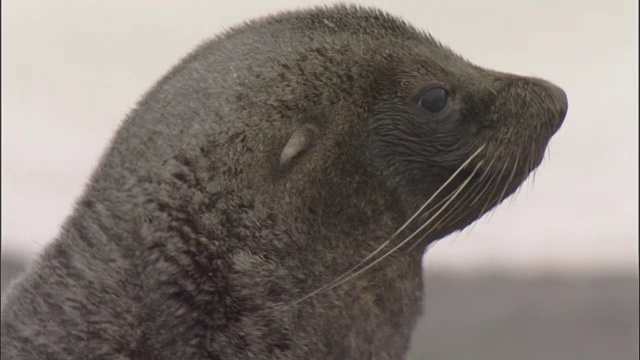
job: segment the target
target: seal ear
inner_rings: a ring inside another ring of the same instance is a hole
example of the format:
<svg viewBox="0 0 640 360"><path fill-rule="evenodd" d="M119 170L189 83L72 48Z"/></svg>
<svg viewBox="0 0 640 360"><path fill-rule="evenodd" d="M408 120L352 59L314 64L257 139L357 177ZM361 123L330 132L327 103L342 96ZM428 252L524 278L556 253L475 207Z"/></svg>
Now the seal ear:
<svg viewBox="0 0 640 360"><path fill-rule="evenodd" d="M280 164L281 168L287 167L294 158L311 147L315 138L319 132L318 128L309 124L304 124L296 129L290 137L281 154L280 159Z"/></svg>

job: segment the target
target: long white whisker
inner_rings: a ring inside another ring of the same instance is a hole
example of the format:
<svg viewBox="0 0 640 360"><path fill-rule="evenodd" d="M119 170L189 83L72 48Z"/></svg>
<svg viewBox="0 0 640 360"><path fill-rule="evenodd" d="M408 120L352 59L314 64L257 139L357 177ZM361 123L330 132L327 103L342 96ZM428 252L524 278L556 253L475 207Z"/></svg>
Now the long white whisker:
<svg viewBox="0 0 640 360"><path fill-rule="evenodd" d="M493 200L494 193L498 188L498 186L500 182L500 180L503 176L508 166L508 163L505 163L497 177L494 176L493 179L497 179L496 180L492 189L487 198L487 200L485 204L479 214L483 214L487 208L492 202L492 198Z"/></svg>
<svg viewBox="0 0 640 360"><path fill-rule="evenodd" d="M457 188L455 192L450 195L450 199L440 208L438 212L431 217L417 230L409 237L403 243L408 241L421 231L443 211L462 191L471 180L477 171L482 162L481 161L479 165L474 170L468 178ZM442 222L442 220L450 213L447 213L442 219L428 230L421 238L421 239L428 235L432 230L437 228ZM419 240L409 247L409 250L421 242ZM455 204L452 209L456 209ZM401 243L398 247L402 246Z"/></svg>
<svg viewBox="0 0 640 360"><path fill-rule="evenodd" d="M417 230L399 244L397 245L382 256L361 269L330 287L326 290L329 290L344 283L365 271L384 259L404 245L427 226L449 205L469 182L475 173L475 170L458 188L451 198L444 204L442 208L437 211L434 215Z"/></svg>
<svg viewBox="0 0 640 360"><path fill-rule="evenodd" d="M493 173L493 172L492 168L497 157L495 156L494 155L489 163L485 168L483 173L479 179L478 178L478 182L484 185L482 189L479 193L477 197L473 200L469 206L470 207L478 201L479 201L481 197L484 193L489 187L492 181L493 177L486 179L489 175Z"/></svg>
<svg viewBox="0 0 640 360"><path fill-rule="evenodd" d="M503 189L500 194L496 199L496 204L499 204L504 198L508 189L510 186L516 172L519 159L518 155L516 155L516 157L511 173L508 178L504 185ZM492 213L488 215L490 220L493 213Z"/></svg>
<svg viewBox="0 0 640 360"><path fill-rule="evenodd" d="M471 196L474 196L474 192L477 193L475 190L484 184L479 181L487 174L482 174L474 183L456 203L451 207L447 213L443 215L439 221L432 227L437 229L440 225L445 224L456 215L458 215L463 208L466 207L468 212L471 207L465 205L465 200ZM482 166L484 161L478 163L474 173ZM412 249L416 244L420 243L420 240L413 245L408 249ZM464 211L463 214L467 214Z"/></svg>
<svg viewBox="0 0 640 360"><path fill-rule="evenodd" d="M364 259L350 269L327 284L294 301L290 305L292 306L318 294L329 290L342 283L344 278L361 266L387 246L393 239L403 231L420 215L433 199L465 168L487 145L483 144L447 179L417 211L393 234L377 248L373 251ZM359 271L354 274L355 276L361 272ZM346 278L349 279L354 276Z"/></svg>
<svg viewBox="0 0 640 360"><path fill-rule="evenodd" d="M498 197L498 202L502 201L504 198L506 194L506 192L510 186L513 180L518 166L519 158L518 154L516 154L516 156L513 167L512 171L508 180L505 184L505 186L499 198Z"/></svg>
<svg viewBox="0 0 640 360"><path fill-rule="evenodd" d="M416 211L412 217L403 224L403 226L394 233L391 238L395 237L405 229L411 222L417 218L428 205L448 184L484 149L486 143L477 149L452 175L448 178L421 207Z"/></svg>

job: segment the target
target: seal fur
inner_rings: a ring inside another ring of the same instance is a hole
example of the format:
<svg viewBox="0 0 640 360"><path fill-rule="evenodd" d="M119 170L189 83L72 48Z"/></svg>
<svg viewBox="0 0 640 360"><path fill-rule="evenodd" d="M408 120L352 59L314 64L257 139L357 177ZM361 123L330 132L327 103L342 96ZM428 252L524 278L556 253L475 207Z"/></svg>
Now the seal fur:
<svg viewBox="0 0 640 360"><path fill-rule="evenodd" d="M202 45L176 66L138 103L116 134L61 233L19 282L14 285L2 303L2 359L399 359L406 353L410 335L421 308L421 259L426 245L468 225L511 194L541 161L548 141L564 120L568 102L562 90L545 81L496 72L473 65L431 37L399 19L374 9L344 5L283 13L246 23ZM420 101L434 86L449 93L450 107L441 117L425 113Z"/></svg>

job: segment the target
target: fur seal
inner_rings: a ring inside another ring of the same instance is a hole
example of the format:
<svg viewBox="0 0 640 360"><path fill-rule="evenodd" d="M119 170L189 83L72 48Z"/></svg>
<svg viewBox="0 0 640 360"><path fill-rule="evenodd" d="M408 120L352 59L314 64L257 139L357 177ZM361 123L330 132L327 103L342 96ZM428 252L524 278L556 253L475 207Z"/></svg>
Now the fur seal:
<svg viewBox="0 0 640 360"><path fill-rule="evenodd" d="M473 65L430 36L395 17L375 9L343 5L288 12L248 22L203 44L176 66L147 93L119 129L58 237L8 293L2 304L2 359L400 359L407 350L410 334L421 309L421 258L428 244L468 225L512 193L541 162L548 142L561 125L567 110L567 97L560 88L544 80L501 73Z"/></svg>

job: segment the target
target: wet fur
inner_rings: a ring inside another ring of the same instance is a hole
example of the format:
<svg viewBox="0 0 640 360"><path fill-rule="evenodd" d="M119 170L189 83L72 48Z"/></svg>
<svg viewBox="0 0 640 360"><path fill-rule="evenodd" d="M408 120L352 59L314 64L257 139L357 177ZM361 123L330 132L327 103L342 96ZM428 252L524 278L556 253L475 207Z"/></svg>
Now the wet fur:
<svg viewBox="0 0 640 360"><path fill-rule="evenodd" d="M468 225L515 190L541 160L548 140L560 125L558 108L550 98L545 82L479 69L420 31L378 10L340 6L286 13L249 22L203 44L175 67L147 94L121 126L57 239L48 247L25 276L13 286L2 303L2 359L400 359L406 353L410 335L422 307L421 257L427 244ZM432 82L443 83L456 93L454 113L442 122L424 121L415 105L416 92ZM318 292L324 285L334 284L358 264L369 267L340 286ZM478 150L477 155L442 189L442 185ZM305 128L315 129L289 145L291 137ZM396 251L388 252L418 230L412 241ZM430 204L419 210L438 189L442 190ZM394 235L413 214L416 220ZM455 199L450 195L468 179ZM435 226L419 230L430 218ZM452 201L433 219L448 198Z"/></svg>

